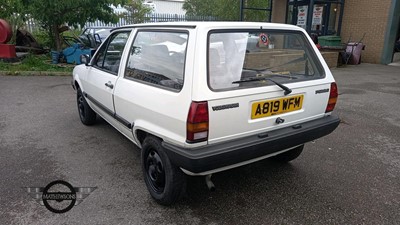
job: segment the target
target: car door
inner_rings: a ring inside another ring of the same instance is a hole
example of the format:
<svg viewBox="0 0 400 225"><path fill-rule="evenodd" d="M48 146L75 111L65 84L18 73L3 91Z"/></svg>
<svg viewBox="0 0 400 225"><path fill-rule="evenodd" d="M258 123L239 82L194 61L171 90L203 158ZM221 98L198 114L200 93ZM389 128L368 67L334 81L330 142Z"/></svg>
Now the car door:
<svg viewBox="0 0 400 225"><path fill-rule="evenodd" d="M96 53L92 62L92 66L87 76L84 94L92 103L105 112L113 116L115 111L114 109L113 96L114 89L118 76L118 72L120 67L121 59L130 31L120 31L112 34Z"/></svg>

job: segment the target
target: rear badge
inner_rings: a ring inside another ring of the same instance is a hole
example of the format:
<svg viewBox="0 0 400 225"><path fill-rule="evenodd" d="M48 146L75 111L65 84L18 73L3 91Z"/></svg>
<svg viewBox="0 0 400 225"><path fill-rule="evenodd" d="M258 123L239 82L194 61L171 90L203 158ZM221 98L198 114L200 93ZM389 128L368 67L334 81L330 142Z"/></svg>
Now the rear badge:
<svg viewBox="0 0 400 225"><path fill-rule="evenodd" d="M239 107L239 103L235 103L233 104L229 104L225 105L215 106L212 107L213 111L218 111L228 109L234 108L238 108Z"/></svg>
<svg viewBox="0 0 400 225"><path fill-rule="evenodd" d="M316 89L315 94L319 94L329 92L329 88L325 89L317 90Z"/></svg>

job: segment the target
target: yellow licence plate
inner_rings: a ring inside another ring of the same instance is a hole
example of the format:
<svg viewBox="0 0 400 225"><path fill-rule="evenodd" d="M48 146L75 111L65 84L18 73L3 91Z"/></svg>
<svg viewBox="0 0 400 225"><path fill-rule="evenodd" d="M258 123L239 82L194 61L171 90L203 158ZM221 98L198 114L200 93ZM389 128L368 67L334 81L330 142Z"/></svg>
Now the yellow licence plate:
<svg viewBox="0 0 400 225"><path fill-rule="evenodd" d="M300 110L302 107L303 99L304 95L295 95L297 96L292 96L290 97L271 100L255 102L252 105L251 119L254 119L266 117L279 114Z"/></svg>

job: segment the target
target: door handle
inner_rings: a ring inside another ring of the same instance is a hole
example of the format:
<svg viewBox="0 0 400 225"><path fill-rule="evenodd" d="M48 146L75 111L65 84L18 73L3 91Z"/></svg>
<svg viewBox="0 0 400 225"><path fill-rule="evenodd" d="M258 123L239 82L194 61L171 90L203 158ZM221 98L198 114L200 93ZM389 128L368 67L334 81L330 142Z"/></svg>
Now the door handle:
<svg viewBox="0 0 400 225"><path fill-rule="evenodd" d="M110 82L105 83L105 86L110 87L108 88L113 89L114 85L109 81Z"/></svg>

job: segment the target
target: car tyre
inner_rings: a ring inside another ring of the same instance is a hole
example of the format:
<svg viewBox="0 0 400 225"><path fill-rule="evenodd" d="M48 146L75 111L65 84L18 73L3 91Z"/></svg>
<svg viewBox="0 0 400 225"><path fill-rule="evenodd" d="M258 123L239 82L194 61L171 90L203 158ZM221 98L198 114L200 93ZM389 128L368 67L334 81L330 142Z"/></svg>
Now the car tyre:
<svg viewBox="0 0 400 225"><path fill-rule="evenodd" d="M304 146L305 145L300 145L302 146L299 146L286 152L279 154L273 157L270 158L273 160L279 162L285 163L293 160L300 156L301 152L302 153Z"/></svg>
<svg viewBox="0 0 400 225"><path fill-rule="evenodd" d="M80 88L78 88L77 91L77 101L78 111L80 118L81 122L86 125L93 125L96 121L96 113L91 109L86 100Z"/></svg>
<svg viewBox="0 0 400 225"><path fill-rule="evenodd" d="M176 202L183 194L186 188L186 176L178 167L172 164L161 143L161 140L153 136L147 136L143 142L141 155L142 165L142 169L146 185L153 199L155 199L160 205L170 205Z"/></svg>

